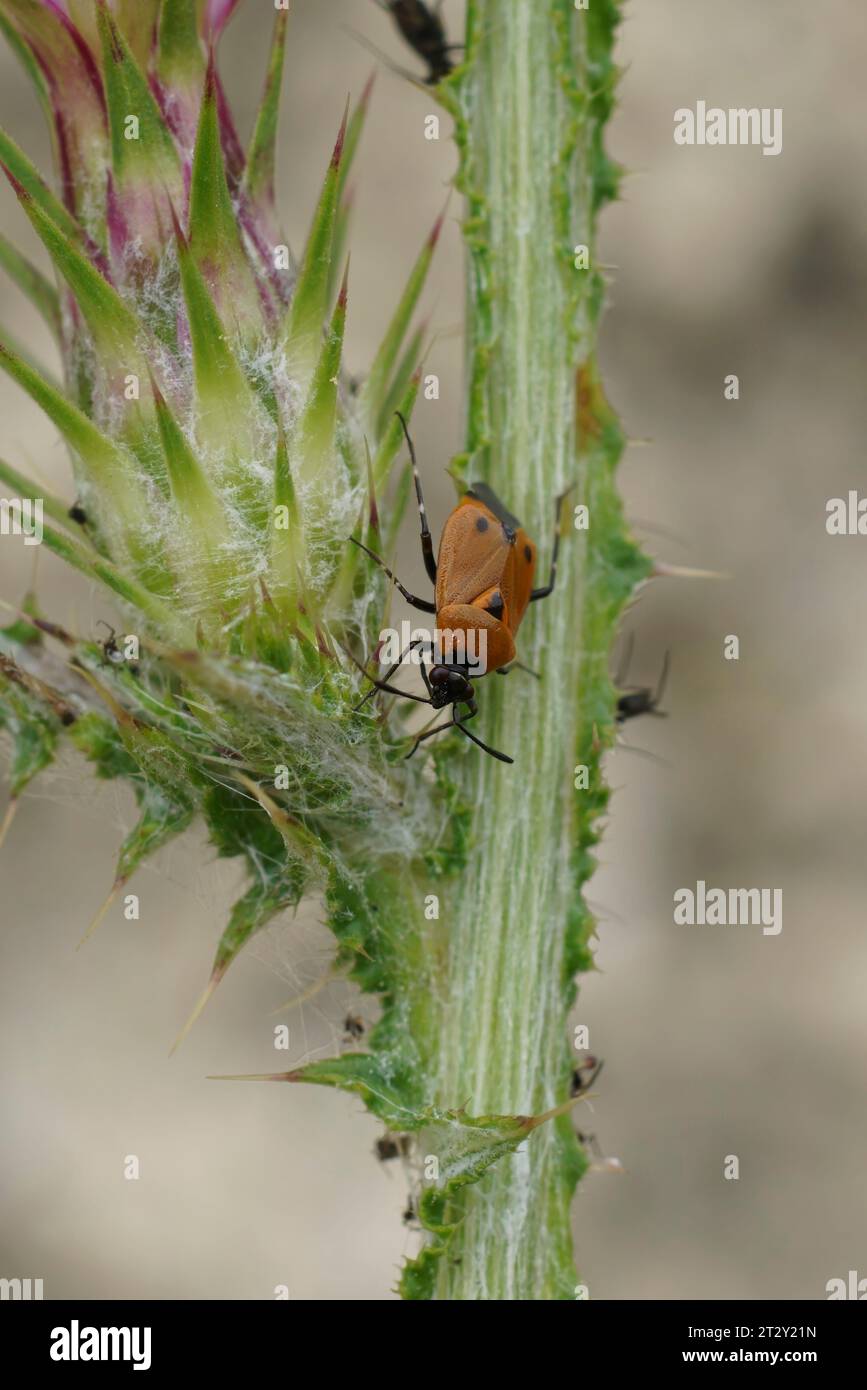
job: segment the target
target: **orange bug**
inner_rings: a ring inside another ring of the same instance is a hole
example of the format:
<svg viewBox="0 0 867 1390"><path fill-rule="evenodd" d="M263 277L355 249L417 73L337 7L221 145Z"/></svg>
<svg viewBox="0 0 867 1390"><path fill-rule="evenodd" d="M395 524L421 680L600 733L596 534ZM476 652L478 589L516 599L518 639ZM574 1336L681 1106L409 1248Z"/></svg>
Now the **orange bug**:
<svg viewBox="0 0 867 1390"><path fill-rule="evenodd" d="M408 591L378 556L353 537L353 541L388 574L409 605L436 616L438 629L460 636L483 637L487 654L484 669L477 673L467 661L436 661L429 671L422 658L421 671L428 697L410 694L388 683L410 650L424 645L422 638L412 641L381 679L374 680L363 704L376 689L431 705L435 711L452 705L452 719L419 735L407 757L411 756L422 742L449 727L456 727L485 752L508 764L515 759L488 746L465 726L478 712L472 681L492 671L504 675L522 664L516 661L515 637L529 603L547 597L554 589L558 560L561 505L571 487L556 498L554 535L549 580L543 587L533 588L537 548L518 520L504 507L488 484L473 483L446 520L435 559L414 447L403 416L397 411L410 452L420 521L421 548L426 570L435 588L435 601L419 598ZM459 719L458 705L468 707Z"/></svg>

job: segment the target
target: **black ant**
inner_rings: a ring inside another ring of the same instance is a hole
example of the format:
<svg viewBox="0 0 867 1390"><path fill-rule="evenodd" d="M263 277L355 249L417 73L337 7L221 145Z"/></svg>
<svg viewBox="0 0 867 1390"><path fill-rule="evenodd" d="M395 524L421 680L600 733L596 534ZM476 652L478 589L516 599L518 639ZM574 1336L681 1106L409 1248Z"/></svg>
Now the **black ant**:
<svg viewBox="0 0 867 1390"><path fill-rule="evenodd" d="M648 713L661 717L665 717L665 712L658 709L666 684L670 666L670 653L666 651L660 676L655 692L648 687L635 687L618 697L615 719L618 724L623 724L628 720ZM625 677L632 651L634 638L630 636L625 660L619 673L615 678L615 685L620 687Z"/></svg>
<svg viewBox="0 0 867 1390"><path fill-rule="evenodd" d="M422 0L376 0L380 7L389 12L404 39L427 65L429 70L425 80L426 85L435 86L454 71L454 63L450 56L450 51L461 46L449 44L440 13L442 0L438 0L435 9L431 10Z"/></svg>

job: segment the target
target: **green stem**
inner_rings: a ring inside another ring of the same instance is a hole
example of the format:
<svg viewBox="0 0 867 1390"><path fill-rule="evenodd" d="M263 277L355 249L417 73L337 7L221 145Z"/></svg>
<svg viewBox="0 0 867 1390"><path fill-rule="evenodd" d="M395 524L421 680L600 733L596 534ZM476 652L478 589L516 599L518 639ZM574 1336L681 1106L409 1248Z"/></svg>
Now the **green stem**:
<svg viewBox="0 0 867 1390"><path fill-rule="evenodd" d="M595 212L616 177L601 149L601 128L610 108L614 73L609 54L618 12L609 0L592 0L592 11L577 11L570 0L469 0L466 65L449 86L462 158L460 184L467 198L469 387L468 477L486 477L539 541L539 584L547 573L556 495L575 482L566 510L560 568L553 597L529 609L519 637L520 659L542 674L540 683L520 672L486 682L479 735L516 758L513 768L474 752L456 761L466 798L474 809L474 851L447 904L450 943L437 1092L443 1105L467 1103L470 1113L539 1114L565 1101L571 1060L566 1029L576 968L589 966L587 941L594 926L579 897L606 792L599 774L599 753L612 737L613 694L606 671L616 614L646 564L626 538L611 475L623 440L596 384L592 357L602 282L595 267ZM436 1297L454 1299L544 1299L576 1296L568 1210L575 1183L586 1165L568 1116L536 1129L523 1146L452 1200L448 1220L460 1222L438 1270ZM590 531L573 528L573 503L590 505ZM583 242L591 248L591 269L576 269L574 248ZM590 789L574 791L575 764L590 768Z"/></svg>

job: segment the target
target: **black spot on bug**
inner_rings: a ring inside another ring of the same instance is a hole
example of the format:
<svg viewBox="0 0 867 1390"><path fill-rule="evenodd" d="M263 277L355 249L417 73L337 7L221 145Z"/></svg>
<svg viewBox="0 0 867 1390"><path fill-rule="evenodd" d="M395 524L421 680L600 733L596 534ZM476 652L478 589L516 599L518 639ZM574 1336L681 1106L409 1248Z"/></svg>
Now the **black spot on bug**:
<svg viewBox="0 0 867 1390"><path fill-rule="evenodd" d="M492 597L487 606L487 611L493 616L497 618L501 617L504 611L504 602L501 594L497 592Z"/></svg>
<svg viewBox="0 0 867 1390"><path fill-rule="evenodd" d="M476 519L476 528L478 532L483 533L489 529L489 522L485 517L481 516Z"/></svg>
<svg viewBox="0 0 867 1390"><path fill-rule="evenodd" d="M514 545L516 540L516 532L507 524L503 522L503 532L506 539L510 545Z"/></svg>
<svg viewBox="0 0 867 1390"><path fill-rule="evenodd" d="M528 563L532 562L532 550L529 544L526 544L524 548L524 558Z"/></svg>

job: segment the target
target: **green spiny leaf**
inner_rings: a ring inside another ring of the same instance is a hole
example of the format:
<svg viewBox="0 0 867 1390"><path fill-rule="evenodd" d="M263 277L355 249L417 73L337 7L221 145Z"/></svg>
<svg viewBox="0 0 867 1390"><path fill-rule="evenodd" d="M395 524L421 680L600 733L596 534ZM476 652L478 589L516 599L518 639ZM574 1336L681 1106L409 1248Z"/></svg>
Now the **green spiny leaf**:
<svg viewBox="0 0 867 1390"><path fill-rule="evenodd" d="M251 200L273 212L275 191L275 152L277 137L288 15L288 11L278 11L275 19L268 70L262 99L248 149L242 188Z"/></svg>
<svg viewBox="0 0 867 1390"><path fill-rule="evenodd" d="M349 119L340 166L337 191L338 203L342 201L345 194L347 181L352 168L366 120L376 75L374 71L369 78L363 90L361 98L353 109Z"/></svg>
<svg viewBox="0 0 867 1390"><path fill-rule="evenodd" d="M81 240L83 235L81 227L51 191L29 159L5 131L0 128L0 162L17 183L21 185L34 201L71 240Z"/></svg>
<svg viewBox="0 0 867 1390"><path fill-rule="evenodd" d="M201 107L193 164L190 195L189 244L197 266L210 291L212 299L224 318L230 315L239 326L243 338L250 339L261 327L261 313L258 292L242 241L226 176L217 109L216 75L213 53L209 63L204 96Z"/></svg>
<svg viewBox="0 0 867 1390"><path fill-rule="evenodd" d="M399 410L414 374L419 368L426 328L423 323L412 335L396 369L376 424L377 435L382 436Z"/></svg>
<svg viewBox="0 0 867 1390"><path fill-rule="evenodd" d="M75 295L99 352L105 360L112 361L124 372L133 371L140 364L136 341L138 323L134 314L100 272L82 252L77 243L60 228L19 181L12 177L11 181L24 211L60 273L66 280Z"/></svg>
<svg viewBox="0 0 867 1390"><path fill-rule="evenodd" d="M382 436L374 461L374 481L378 493L384 492L392 463L404 441L403 430L396 415L392 415ZM416 372L412 377L400 401L398 408L406 421L410 421L420 385L420 373Z"/></svg>
<svg viewBox="0 0 867 1390"><path fill-rule="evenodd" d="M287 361L291 371L304 381L312 374L319 355L322 327L327 315L329 279L338 202L338 188L347 121L345 114L331 158L296 283L286 323L285 338Z"/></svg>
<svg viewBox="0 0 867 1390"><path fill-rule="evenodd" d="M11 669L4 659L0 659L0 684L5 722L13 741L13 750L9 776L11 798L16 800L35 776L54 760L59 723L25 687L7 678Z"/></svg>
<svg viewBox="0 0 867 1390"><path fill-rule="evenodd" d="M161 78L170 85L181 81L198 83L205 73L205 62L197 22L196 5L189 0L163 0L159 24L157 69Z"/></svg>
<svg viewBox="0 0 867 1390"><path fill-rule="evenodd" d="M321 349L304 409L293 436L291 449L297 478L305 485L326 483L333 468L338 385L346 318L348 275L348 265L325 341Z"/></svg>
<svg viewBox="0 0 867 1390"><path fill-rule="evenodd" d="M4 7L30 49L43 77L57 154L62 153L64 197L98 244L104 245L105 228L99 197L93 193L104 188L107 147L107 138L101 81L85 42L58 5L37 4L30 0L4 0Z"/></svg>
<svg viewBox="0 0 867 1390"><path fill-rule="evenodd" d="M179 224L174 222L184 298L189 322L197 396L198 421L197 430L201 443L219 451L230 450L242 455L249 443L256 404L252 392L227 340L226 332Z"/></svg>
<svg viewBox="0 0 867 1390"><path fill-rule="evenodd" d="M172 491L184 525L199 532L208 539L208 545L218 544L226 538L226 520L219 501L195 454L169 408L156 383L151 381L156 406L158 425Z"/></svg>
<svg viewBox="0 0 867 1390"><path fill-rule="evenodd" d="M435 225L414 265L400 301L374 360L373 366L361 393L361 406L369 424L375 425L386 399L400 350L425 283L444 218L444 212Z"/></svg>
<svg viewBox="0 0 867 1390"><path fill-rule="evenodd" d="M133 607L152 622L165 634L180 642L190 642L192 635L187 620L159 598L107 560L88 551L77 541L56 531L45 522L43 529L43 542L46 548L90 579L98 580L126 603Z"/></svg>
<svg viewBox="0 0 867 1390"><path fill-rule="evenodd" d="M30 46L25 42L6 14L0 11L0 30L32 81L44 113L50 122L52 115L50 95L44 74L37 61Z"/></svg>
<svg viewBox="0 0 867 1390"><path fill-rule="evenodd" d="M12 351L35 372L40 375L47 384L61 396L65 394L64 384L56 375L51 368L37 358L35 354L31 351L29 343L22 342L3 325L0 325L0 335Z"/></svg>
<svg viewBox="0 0 867 1390"><path fill-rule="evenodd" d="M140 775L138 765L131 756L119 734L116 724L104 715L93 712L87 712L79 718L70 730L70 738L94 766L97 777L107 780L118 778L134 779Z"/></svg>
<svg viewBox="0 0 867 1390"><path fill-rule="evenodd" d="M68 505L53 495L43 485L32 480L4 460L0 458L0 480L13 490L14 495L23 498L42 498L45 513L64 526L80 535L80 528L70 519Z"/></svg>
<svg viewBox="0 0 867 1390"><path fill-rule="evenodd" d="M136 788L140 807L139 820L123 841L117 861L116 882L125 883L140 865L170 840L182 833L190 824L196 811L192 798L179 800L176 794L170 795L161 785L145 780L138 783Z"/></svg>
<svg viewBox="0 0 867 1390"><path fill-rule="evenodd" d="M142 70L146 69L152 54L158 18L162 0L116 0L115 6L118 28L122 32L137 63Z"/></svg>
<svg viewBox="0 0 867 1390"><path fill-rule="evenodd" d="M24 257L5 236L0 235L0 265L36 308L56 338L60 338L60 312L59 299L56 289L37 267Z"/></svg>
<svg viewBox="0 0 867 1390"><path fill-rule="evenodd" d="M85 467L88 477L98 484L106 499L110 499L116 520L126 524L133 537L145 513L143 497L130 459L121 448L99 430L79 409L41 378L37 372L9 350L5 344L0 343L0 364L23 388L53 422ZM137 549L133 540L131 550Z"/></svg>
<svg viewBox="0 0 867 1390"><path fill-rule="evenodd" d="M36 596L31 591L25 597L21 605L22 617L15 619L12 623L0 628L0 639L4 644L9 642L25 647L41 647L44 643L43 631L33 621L41 616Z"/></svg>
<svg viewBox="0 0 867 1390"><path fill-rule="evenodd" d="M304 570L304 535L300 520L284 432L279 426L274 471L274 502L271 519L269 586L279 604L296 592L298 575Z"/></svg>
<svg viewBox="0 0 867 1390"><path fill-rule="evenodd" d="M288 907L297 906L303 893L307 873L299 861L287 861L263 867L260 861L252 870L257 876L256 880L242 897L234 905L227 925L219 942L213 965L213 976L221 978L251 937L266 926L276 916Z"/></svg>
<svg viewBox="0 0 867 1390"><path fill-rule="evenodd" d="M175 147L146 77L139 67L104 0L99 0L97 12L104 70L114 173L122 186L129 178L144 174L147 181L162 184L172 199L179 200L182 193L181 173ZM130 138L129 117L137 117L138 132Z"/></svg>
<svg viewBox="0 0 867 1390"><path fill-rule="evenodd" d="M242 794L218 784L206 793L202 811L220 857L245 857L254 882L235 905L217 948L210 981L172 1047L173 1052L189 1031L231 964L251 937L287 907L298 905L309 872L303 861L288 854L285 840L260 804Z"/></svg>

